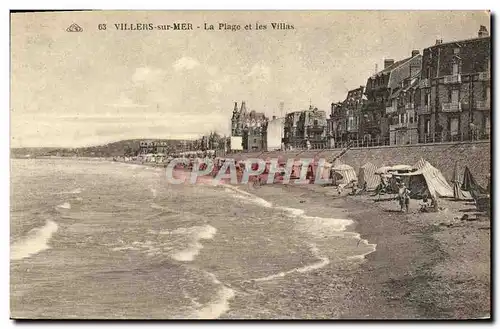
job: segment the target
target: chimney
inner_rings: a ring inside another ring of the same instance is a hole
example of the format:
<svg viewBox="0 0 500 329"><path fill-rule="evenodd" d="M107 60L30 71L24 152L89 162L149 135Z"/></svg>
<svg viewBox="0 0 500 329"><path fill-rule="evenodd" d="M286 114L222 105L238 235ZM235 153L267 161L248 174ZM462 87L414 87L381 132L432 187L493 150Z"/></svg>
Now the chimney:
<svg viewBox="0 0 500 329"><path fill-rule="evenodd" d="M439 45L443 43L443 40L441 39L436 39L436 41L435 45Z"/></svg>
<svg viewBox="0 0 500 329"><path fill-rule="evenodd" d="M485 26L481 25L479 30L478 35L479 38L488 37L489 35L487 28Z"/></svg>
<svg viewBox="0 0 500 329"><path fill-rule="evenodd" d="M246 106L245 101L242 101L241 106L241 110L242 112L246 112Z"/></svg>
<svg viewBox="0 0 500 329"><path fill-rule="evenodd" d="M238 108L237 110L237 102L235 102L234 105L234 112L237 112Z"/></svg>
<svg viewBox="0 0 500 329"><path fill-rule="evenodd" d="M384 69L385 69L394 64L394 59L385 59L384 62Z"/></svg>
<svg viewBox="0 0 500 329"><path fill-rule="evenodd" d="M419 55L419 50L412 50L411 56L414 57L418 55Z"/></svg>

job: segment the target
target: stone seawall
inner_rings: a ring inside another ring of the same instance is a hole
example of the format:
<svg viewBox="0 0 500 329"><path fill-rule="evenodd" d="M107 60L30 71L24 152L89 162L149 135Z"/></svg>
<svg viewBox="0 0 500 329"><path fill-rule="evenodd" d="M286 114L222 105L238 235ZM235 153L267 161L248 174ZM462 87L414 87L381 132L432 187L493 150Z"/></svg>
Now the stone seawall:
<svg viewBox="0 0 500 329"><path fill-rule="evenodd" d="M485 187L487 186L488 176L491 171L490 166L491 162L490 141L484 142L470 142L416 145L396 146L388 146L364 148L352 148L340 158L340 162L353 166L357 172L361 166L368 162L372 163L377 167L401 164L413 165L422 157L442 172L450 184L455 164L458 163L458 171L462 177L465 166L468 166L478 183ZM238 155L238 158L248 158L252 157L267 158L280 157L287 158L310 158L315 157L320 158L331 159L336 155L340 153L341 149L334 150L298 151L290 151L284 152L276 151L260 153L243 153Z"/></svg>

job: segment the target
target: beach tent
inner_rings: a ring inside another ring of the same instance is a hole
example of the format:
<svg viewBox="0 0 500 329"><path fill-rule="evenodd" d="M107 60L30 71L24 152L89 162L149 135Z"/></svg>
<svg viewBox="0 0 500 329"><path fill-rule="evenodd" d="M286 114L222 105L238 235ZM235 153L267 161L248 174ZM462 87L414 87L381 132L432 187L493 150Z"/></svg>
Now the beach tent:
<svg viewBox="0 0 500 329"><path fill-rule="evenodd" d="M431 196L442 197L453 197L453 190L439 170L426 161L422 162L421 159L414 167L415 171L407 173L398 173L394 175L404 177L408 177L407 181L408 187L410 189L412 198L421 198L427 194L430 198Z"/></svg>
<svg viewBox="0 0 500 329"><path fill-rule="evenodd" d="M460 181L458 173L458 163L456 163L454 169L452 182L453 186L453 190L454 198L457 200L472 200L471 192L462 190L462 184Z"/></svg>
<svg viewBox="0 0 500 329"><path fill-rule="evenodd" d="M347 184L348 184L354 180L357 180L357 175L353 167L350 166L345 164L341 164L332 167L331 170L333 182L334 185Z"/></svg>
<svg viewBox="0 0 500 329"><path fill-rule="evenodd" d="M362 189L366 181L366 188L368 191L375 190L380 183L381 179L380 176L375 175L376 167L371 163L367 163L361 167L360 168L358 176L358 186Z"/></svg>
<svg viewBox="0 0 500 329"><path fill-rule="evenodd" d="M485 189L477 183L472 174L467 166L466 165L464 172L462 187L463 190L471 192L472 196L477 195L483 194L487 194L487 193L486 189Z"/></svg>
<svg viewBox="0 0 500 329"><path fill-rule="evenodd" d="M467 166L464 172L464 176L463 180L462 189L466 191L469 191L476 203L477 210L484 211L490 213L491 209L491 201L489 191L481 186L476 182Z"/></svg>

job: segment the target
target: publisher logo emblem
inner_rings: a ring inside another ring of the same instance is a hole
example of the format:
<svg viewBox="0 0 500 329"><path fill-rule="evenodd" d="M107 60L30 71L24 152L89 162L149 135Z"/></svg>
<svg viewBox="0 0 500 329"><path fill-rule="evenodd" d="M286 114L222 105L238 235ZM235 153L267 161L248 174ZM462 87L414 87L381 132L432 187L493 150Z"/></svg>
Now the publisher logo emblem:
<svg viewBox="0 0 500 329"><path fill-rule="evenodd" d="M70 25L66 30L68 32L83 32L83 28L81 28L78 24L74 23Z"/></svg>

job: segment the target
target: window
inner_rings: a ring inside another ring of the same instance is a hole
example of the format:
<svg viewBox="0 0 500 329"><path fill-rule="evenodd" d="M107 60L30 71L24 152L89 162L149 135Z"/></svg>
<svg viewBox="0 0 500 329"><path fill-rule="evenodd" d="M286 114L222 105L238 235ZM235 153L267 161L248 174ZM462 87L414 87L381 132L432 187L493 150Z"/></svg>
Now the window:
<svg viewBox="0 0 500 329"><path fill-rule="evenodd" d="M488 92L489 87L487 87L484 85L482 89L482 99L485 100L487 99Z"/></svg>
<svg viewBox="0 0 500 329"><path fill-rule="evenodd" d="M460 48L454 48L454 53L455 55L459 54L460 50Z"/></svg>
<svg viewBox="0 0 500 329"><path fill-rule="evenodd" d="M459 90L457 89L455 89L451 91L451 103L456 104L458 104L459 100Z"/></svg>
<svg viewBox="0 0 500 329"><path fill-rule="evenodd" d="M428 106L430 102L430 95L431 94L427 93L425 95L425 105Z"/></svg>
<svg viewBox="0 0 500 329"><path fill-rule="evenodd" d="M314 120L314 126L317 126L318 124L318 120Z"/></svg>
<svg viewBox="0 0 500 329"><path fill-rule="evenodd" d="M254 137L253 143L257 143L257 139L255 138Z"/></svg>
<svg viewBox="0 0 500 329"><path fill-rule="evenodd" d="M424 132L427 135L431 134L430 133L430 119L425 119Z"/></svg>
<svg viewBox="0 0 500 329"><path fill-rule="evenodd" d="M450 120L449 127L449 128L451 136L455 136L459 134L459 119L457 118L453 118Z"/></svg>
<svg viewBox="0 0 500 329"><path fill-rule="evenodd" d="M459 67L458 63L453 63L452 68L453 73L451 74L455 75L458 75L459 73Z"/></svg>

